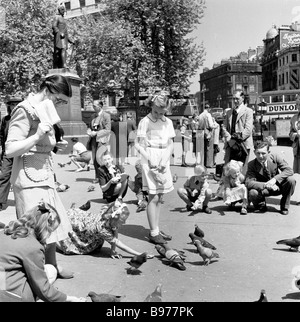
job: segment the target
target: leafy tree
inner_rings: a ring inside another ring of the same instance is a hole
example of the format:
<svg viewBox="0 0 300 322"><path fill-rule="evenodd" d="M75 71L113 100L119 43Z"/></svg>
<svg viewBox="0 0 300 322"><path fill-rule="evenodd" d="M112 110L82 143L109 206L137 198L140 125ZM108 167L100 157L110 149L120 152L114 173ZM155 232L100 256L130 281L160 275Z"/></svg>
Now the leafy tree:
<svg viewBox="0 0 300 322"><path fill-rule="evenodd" d="M205 0L142 0L138 1L132 0L105 0L107 8L105 12L114 21L120 20L130 24L132 35L141 42L145 53L142 55L137 51L137 58L142 62L145 56L150 57L154 65L148 68L152 75L151 82L155 76L155 85L168 88L170 90L175 88L182 92L187 92L190 84L188 79L193 76L202 64L205 53L203 45L196 45L193 38L188 38L191 31L200 23L201 19L204 15L205 4ZM142 85L146 85L142 80Z"/></svg>
<svg viewBox="0 0 300 322"><path fill-rule="evenodd" d="M6 30L0 32L0 90L4 95L19 92L24 93L39 83L41 78L48 73L48 69L52 68L53 39L51 25L57 6L56 0L2 0L1 5L6 9Z"/></svg>

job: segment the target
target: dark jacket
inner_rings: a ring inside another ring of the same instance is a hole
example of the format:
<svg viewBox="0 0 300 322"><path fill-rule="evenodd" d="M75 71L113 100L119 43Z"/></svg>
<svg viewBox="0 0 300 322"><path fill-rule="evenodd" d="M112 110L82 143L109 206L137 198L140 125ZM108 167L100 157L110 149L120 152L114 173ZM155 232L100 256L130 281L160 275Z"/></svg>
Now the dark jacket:
<svg viewBox="0 0 300 322"><path fill-rule="evenodd" d="M264 183L268 181L273 178L280 184L289 177L294 175L294 173L292 169L284 159L280 155L274 154L269 154L267 160L267 168L271 174L269 179L264 173L262 165L256 158L248 163L248 170L246 174L246 185L249 190L251 189L262 190L264 189Z"/></svg>

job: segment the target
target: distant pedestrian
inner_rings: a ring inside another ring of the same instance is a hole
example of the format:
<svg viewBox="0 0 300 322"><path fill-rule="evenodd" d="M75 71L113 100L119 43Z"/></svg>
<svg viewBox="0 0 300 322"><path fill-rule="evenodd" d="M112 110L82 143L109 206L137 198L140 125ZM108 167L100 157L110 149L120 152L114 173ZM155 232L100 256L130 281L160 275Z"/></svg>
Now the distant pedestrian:
<svg viewBox="0 0 300 322"><path fill-rule="evenodd" d="M93 119L88 127L87 134L89 135L90 139L89 145L91 146L93 162L95 171L95 179L93 183L99 183L99 171L100 161L102 156L108 149L109 140L110 136L111 128L111 118L109 113L103 111L103 102L99 100L95 100L93 103L93 107L96 113L96 117Z"/></svg>
<svg viewBox="0 0 300 322"><path fill-rule="evenodd" d="M244 164L243 173L246 173L250 154L250 150L253 146L253 113L252 109L244 105L244 93L238 90L234 95L234 105L232 109L227 112L224 122L223 130L223 134L225 139L225 145L224 143L225 152L224 163L226 164L232 159L243 162Z"/></svg>
<svg viewBox="0 0 300 322"><path fill-rule="evenodd" d="M300 98L299 96L296 100L296 106L298 110L298 112L291 118L290 123L290 130L289 135L291 142L292 140L293 156L294 156L293 163L293 169L294 173L300 174Z"/></svg>
<svg viewBox="0 0 300 322"><path fill-rule="evenodd" d="M143 190L148 192L148 196L149 200L147 208L147 215L150 228L149 241L155 244L163 244L172 238L161 231L159 226L161 207L161 203L163 195L170 192L174 189L172 180L172 176L170 168L170 159L173 149L173 138L176 136L173 125L172 120L166 117L165 114L168 110L169 99L163 92L161 94L150 96L146 102L152 110L149 114L140 121L137 132L137 137L135 146L137 150L141 155L141 160L143 171Z"/></svg>
<svg viewBox="0 0 300 322"><path fill-rule="evenodd" d="M70 157L72 162L76 165L78 169L74 172L79 172L84 171L85 166L87 166L87 171L91 170L90 169L90 165L92 158L91 151L88 151L85 145L79 141L77 137L75 137L70 140L75 144L73 145L72 154L68 157Z"/></svg>

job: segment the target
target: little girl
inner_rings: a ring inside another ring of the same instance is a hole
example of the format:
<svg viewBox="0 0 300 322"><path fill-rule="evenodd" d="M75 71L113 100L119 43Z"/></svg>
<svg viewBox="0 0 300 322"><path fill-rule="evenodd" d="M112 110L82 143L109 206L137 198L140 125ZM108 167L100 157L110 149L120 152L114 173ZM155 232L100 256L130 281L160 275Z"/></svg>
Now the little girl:
<svg viewBox="0 0 300 322"><path fill-rule="evenodd" d="M159 222L161 206L163 194L170 192L174 189L170 167L170 158L173 148L173 140L175 133L171 119L164 116L168 110L169 100L165 94L161 93L162 94L149 97L145 104L152 108L152 111L140 121L137 132L135 147L141 155L141 159L143 171L143 191L148 191L148 196L147 215L150 228L149 241L155 244L163 244L172 238L161 231L159 227Z"/></svg>
<svg viewBox="0 0 300 322"><path fill-rule="evenodd" d="M105 240L111 245L111 252L110 254L112 258L119 258L122 256L116 253L115 248L117 247L126 252L133 255L140 255L141 253L132 249L123 243L118 238L118 228L125 223L129 215L129 211L127 205L116 200L115 202L103 207L99 213L92 213L89 211L84 211L79 208L71 207L67 212L69 218L72 225L73 231L69 234L69 238L58 243L57 248L65 254L70 255L76 255L74 254L82 255L89 254L97 249L100 250ZM152 255L148 255L148 258L152 258Z"/></svg>
<svg viewBox="0 0 300 322"><path fill-rule="evenodd" d="M222 180L223 182L223 199L225 204L230 207L234 206L235 202L242 201L242 208L240 214L245 216L247 213L248 200L247 189L244 183L245 181L245 176L241 172L243 167L243 163L239 161L231 160L224 168L224 176Z"/></svg>

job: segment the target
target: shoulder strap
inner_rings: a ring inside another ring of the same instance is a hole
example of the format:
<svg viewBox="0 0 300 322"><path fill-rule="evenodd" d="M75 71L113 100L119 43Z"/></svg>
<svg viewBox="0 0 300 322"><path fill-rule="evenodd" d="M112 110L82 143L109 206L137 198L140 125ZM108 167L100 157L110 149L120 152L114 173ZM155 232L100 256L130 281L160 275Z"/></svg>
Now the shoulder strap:
<svg viewBox="0 0 300 322"><path fill-rule="evenodd" d="M12 110L11 115L12 116L19 108L23 108L28 114L31 118L33 120L38 120L38 118L33 107L31 105L27 100L25 100L20 103Z"/></svg>

